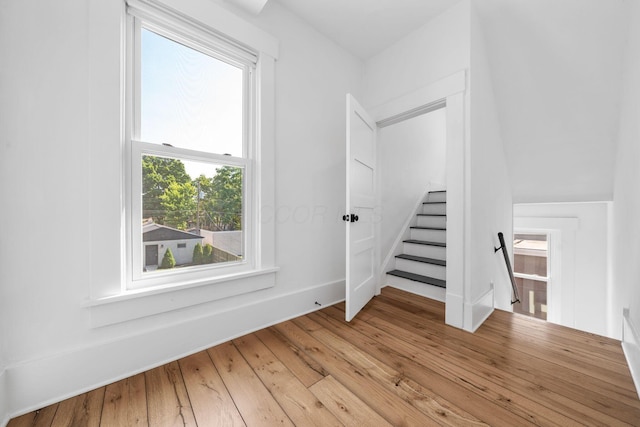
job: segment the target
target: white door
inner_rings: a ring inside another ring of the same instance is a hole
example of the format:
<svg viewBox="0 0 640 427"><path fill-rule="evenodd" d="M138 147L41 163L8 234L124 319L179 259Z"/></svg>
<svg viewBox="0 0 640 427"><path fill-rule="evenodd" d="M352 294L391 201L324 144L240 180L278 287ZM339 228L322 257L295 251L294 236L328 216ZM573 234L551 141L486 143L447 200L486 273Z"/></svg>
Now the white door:
<svg viewBox="0 0 640 427"><path fill-rule="evenodd" d="M379 290L375 212L376 204L376 124L356 100L349 93L347 97L346 174L346 214L343 218L346 224L346 320L350 321Z"/></svg>

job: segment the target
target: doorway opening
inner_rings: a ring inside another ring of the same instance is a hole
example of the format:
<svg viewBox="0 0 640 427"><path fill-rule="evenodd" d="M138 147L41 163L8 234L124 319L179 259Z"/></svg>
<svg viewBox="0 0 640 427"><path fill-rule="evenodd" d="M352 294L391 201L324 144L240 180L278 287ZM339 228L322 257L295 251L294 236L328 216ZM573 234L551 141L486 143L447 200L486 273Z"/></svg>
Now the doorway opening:
<svg viewBox="0 0 640 427"><path fill-rule="evenodd" d="M547 320L548 306L548 293L550 264L549 259L549 234L541 233L516 233L514 235L513 247L514 259L514 275L521 301L513 305L514 312L545 320Z"/></svg>

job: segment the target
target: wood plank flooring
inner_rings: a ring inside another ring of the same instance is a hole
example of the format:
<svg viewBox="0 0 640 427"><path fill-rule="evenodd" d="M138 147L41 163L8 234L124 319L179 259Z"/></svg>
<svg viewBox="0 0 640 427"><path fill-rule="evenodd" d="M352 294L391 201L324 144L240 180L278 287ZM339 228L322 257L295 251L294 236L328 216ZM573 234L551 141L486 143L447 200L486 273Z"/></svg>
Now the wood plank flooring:
<svg viewBox="0 0 640 427"><path fill-rule="evenodd" d="M438 425L463 426L493 425L498 426L540 425L549 426L598 425L603 426L640 425L640 403L618 341L497 310L474 335L445 325L443 304L387 287L350 324L344 321L344 305L333 306L259 331L121 381L11 420L8 427L37 426L420 426Z"/></svg>

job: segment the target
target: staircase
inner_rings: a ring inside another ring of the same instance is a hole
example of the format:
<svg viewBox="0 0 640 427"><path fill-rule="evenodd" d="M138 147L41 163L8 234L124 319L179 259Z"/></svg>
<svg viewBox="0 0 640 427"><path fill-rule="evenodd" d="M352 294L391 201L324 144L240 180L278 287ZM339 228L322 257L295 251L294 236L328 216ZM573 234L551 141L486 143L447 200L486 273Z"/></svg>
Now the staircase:
<svg viewBox="0 0 640 427"><path fill-rule="evenodd" d="M387 284L392 286L430 298L444 302L446 294L446 191L434 191L428 193L427 201L423 203L422 212L417 215L416 226L410 227L410 239L403 241L403 253L395 257L395 269L387 272Z"/></svg>

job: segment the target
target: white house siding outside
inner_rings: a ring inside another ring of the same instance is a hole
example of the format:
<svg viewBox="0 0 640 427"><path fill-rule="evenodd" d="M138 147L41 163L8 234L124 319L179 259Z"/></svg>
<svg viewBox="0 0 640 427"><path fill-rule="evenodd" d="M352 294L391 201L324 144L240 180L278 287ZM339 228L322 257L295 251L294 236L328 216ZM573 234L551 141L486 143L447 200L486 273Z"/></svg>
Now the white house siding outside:
<svg viewBox="0 0 640 427"><path fill-rule="evenodd" d="M178 240L170 241L160 241L152 242L154 241L144 242L145 250L144 254L146 254L147 247L157 245L158 249L158 260L157 265L161 264L167 248L171 249L174 258L177 266L192 263L194 247L201 241L198 239L189 239L182 241ZM147 268L154 266L146 265ZM183 245L185 247L178 247Z"/></svg>

